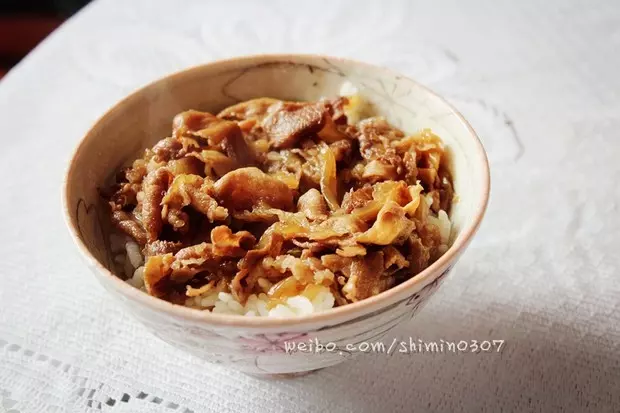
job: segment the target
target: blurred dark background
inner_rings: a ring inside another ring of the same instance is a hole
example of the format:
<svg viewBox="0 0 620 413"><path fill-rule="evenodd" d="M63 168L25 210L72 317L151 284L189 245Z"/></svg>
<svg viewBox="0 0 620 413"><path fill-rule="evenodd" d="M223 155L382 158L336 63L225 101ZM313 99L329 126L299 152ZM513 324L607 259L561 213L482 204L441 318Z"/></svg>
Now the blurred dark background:
<svg viewBox="0 0 620 413"><path fill-rule="evenodd" d="M26 55L40 42L68 18L88 3L91 0L0 0L0 79L8 72L8 70Z"/></svg>

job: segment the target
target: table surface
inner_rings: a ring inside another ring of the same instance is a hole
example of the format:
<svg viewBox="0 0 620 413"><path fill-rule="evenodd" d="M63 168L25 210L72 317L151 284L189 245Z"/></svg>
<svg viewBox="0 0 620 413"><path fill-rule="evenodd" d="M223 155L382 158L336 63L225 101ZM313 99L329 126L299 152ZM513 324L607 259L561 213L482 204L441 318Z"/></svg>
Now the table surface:
<svg viewBox="0 0 620 413"><path fill-rule="evenodd" d="M477 0L401 1L223 2L147 0L97 0L73 17L0 81L0 175L6 179L0 203L0 412L110 412L369 411L620 411L620 264L617 254L620 238L618 212L620 169L620 4L616 1L511 1ZM167 73L223 57L264 52L304 52L348 56L392 67L416 78L447 97L470 119L488 150L492 171L492 195L487 215L479 234L449 279L424 311L397 333L405 340L505 340L501 352L446 354L374 354L292 381L263 381L201 362L160 342L115 305L82 264L71 243L61 216L61 182L71 151L95 119L126 94Z"/></svg>

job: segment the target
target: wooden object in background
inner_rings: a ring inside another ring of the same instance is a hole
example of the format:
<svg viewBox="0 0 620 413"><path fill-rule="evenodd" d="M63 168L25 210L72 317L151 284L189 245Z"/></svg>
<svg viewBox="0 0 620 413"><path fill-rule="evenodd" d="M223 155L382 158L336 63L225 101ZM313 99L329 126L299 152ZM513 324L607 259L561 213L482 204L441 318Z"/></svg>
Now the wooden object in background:
<svg viewBox="0 0 620 413"><path fill-rule="evenodd" d="M27 54L39 43L61 24L63 20L57 17L40 16L32 15L20 15L10 16L0 16L0 79L9 70L12 65L16 63Z"/></svg>

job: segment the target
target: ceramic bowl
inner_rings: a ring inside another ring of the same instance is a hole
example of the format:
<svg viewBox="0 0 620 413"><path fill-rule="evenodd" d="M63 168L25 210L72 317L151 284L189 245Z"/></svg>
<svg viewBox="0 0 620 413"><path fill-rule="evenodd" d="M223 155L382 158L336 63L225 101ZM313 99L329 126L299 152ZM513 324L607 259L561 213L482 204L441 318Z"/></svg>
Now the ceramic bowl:
<svg viewBox="0 0 620 413"><path fill-rule="evenodd" d="M489 191L489 171L485 152L474 131L458 112L439 96L409 78L380 67L345 59L311 55L261 55L224 60L189 69L161 79L135 92L110 109L88 132L76 150L67 172L64 193L66 222L79 252L99 281L127 310L162 340L206 360L258 375L297 374L340 363L358 354L360 343L380 340L388 331L413 317L442 283L480 225L487 203ZM172 116L189 108L213 112L240 101L265 96L290 100L315 100L338 95L344 82L350 82L392 123L410 133L429 127L444 140L449 152L457 200L452 209L453 232L450 249L427 269L406 282L368 299L320 313L288 319L281 319L214 314L168 303L134 288L114 275L109 240L110 227L106 208L97 192L120 167L129 163L145 149L170 133ZM306 351L287 352L287 343L306 343ZM330 348L322 351L308 344L318 342Z"/></svg>

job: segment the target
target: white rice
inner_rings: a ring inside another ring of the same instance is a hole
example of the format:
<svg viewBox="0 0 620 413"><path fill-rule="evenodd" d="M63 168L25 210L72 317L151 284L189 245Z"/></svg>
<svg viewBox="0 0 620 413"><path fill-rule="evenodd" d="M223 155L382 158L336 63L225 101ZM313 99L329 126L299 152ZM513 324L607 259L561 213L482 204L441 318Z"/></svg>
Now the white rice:
<svg viewBox="0 0 620 413"><path fill-rule="evenodd" d="M143 275L144 271L144 266L139 266L141 267L136 268L131 278L130 278L126 281L133 286L140 289L144 287L144 279Z"/></svg>
<svg viewBox="0 0 620 413"><path fill-rule="evenodd" d="M438 218L441 237L442 244L448 245L450 238L451 234L452 224L448 215L444 210L439 210L438 214Z"/></svg>
<svg viewBox="0 0 620 413"><path fill-rule="evenodd" d="M340 96L353 96L358 94L359 90L353 83L349 81L344 81L346 82L343 82L340 88L339 93Z"/></svg>
<svg viewBox="0 0 620 413"><path fill-rule="evenodd" d="M132 241L125 243L126 253L127 251L127 256L134 269L143 265L144 261L143 257L141 253L140 248L138 244Z"/></svg>
<svg viewBox="0 0 620 413"><path fill-rule="evenodd" d="M214 313L238 315L250 316L287 317L291 317L310 314L325 310L333 307L335 299L328 287L322 287L322 290L311 300L307 297L303 295L298 295L288 298L282 303L277 304L271 308L268 306L270 299L265 293L255 294L250 295L244 306L233 298L232 294L224 292L208 292L200 296L188 298L185 303L189 307L210 310Z"/></svg>
<svg viewBox="0 0 620 413"><path fill-rule="evenodd" d="M346 96L349 100L349 104L345 107L345 111L349 123L355 124L364 119L375 115L376 112L370 100L364 95L364 91L360 89L350 81L345 81L341 86L339 92L339 96Z"/></svg>

